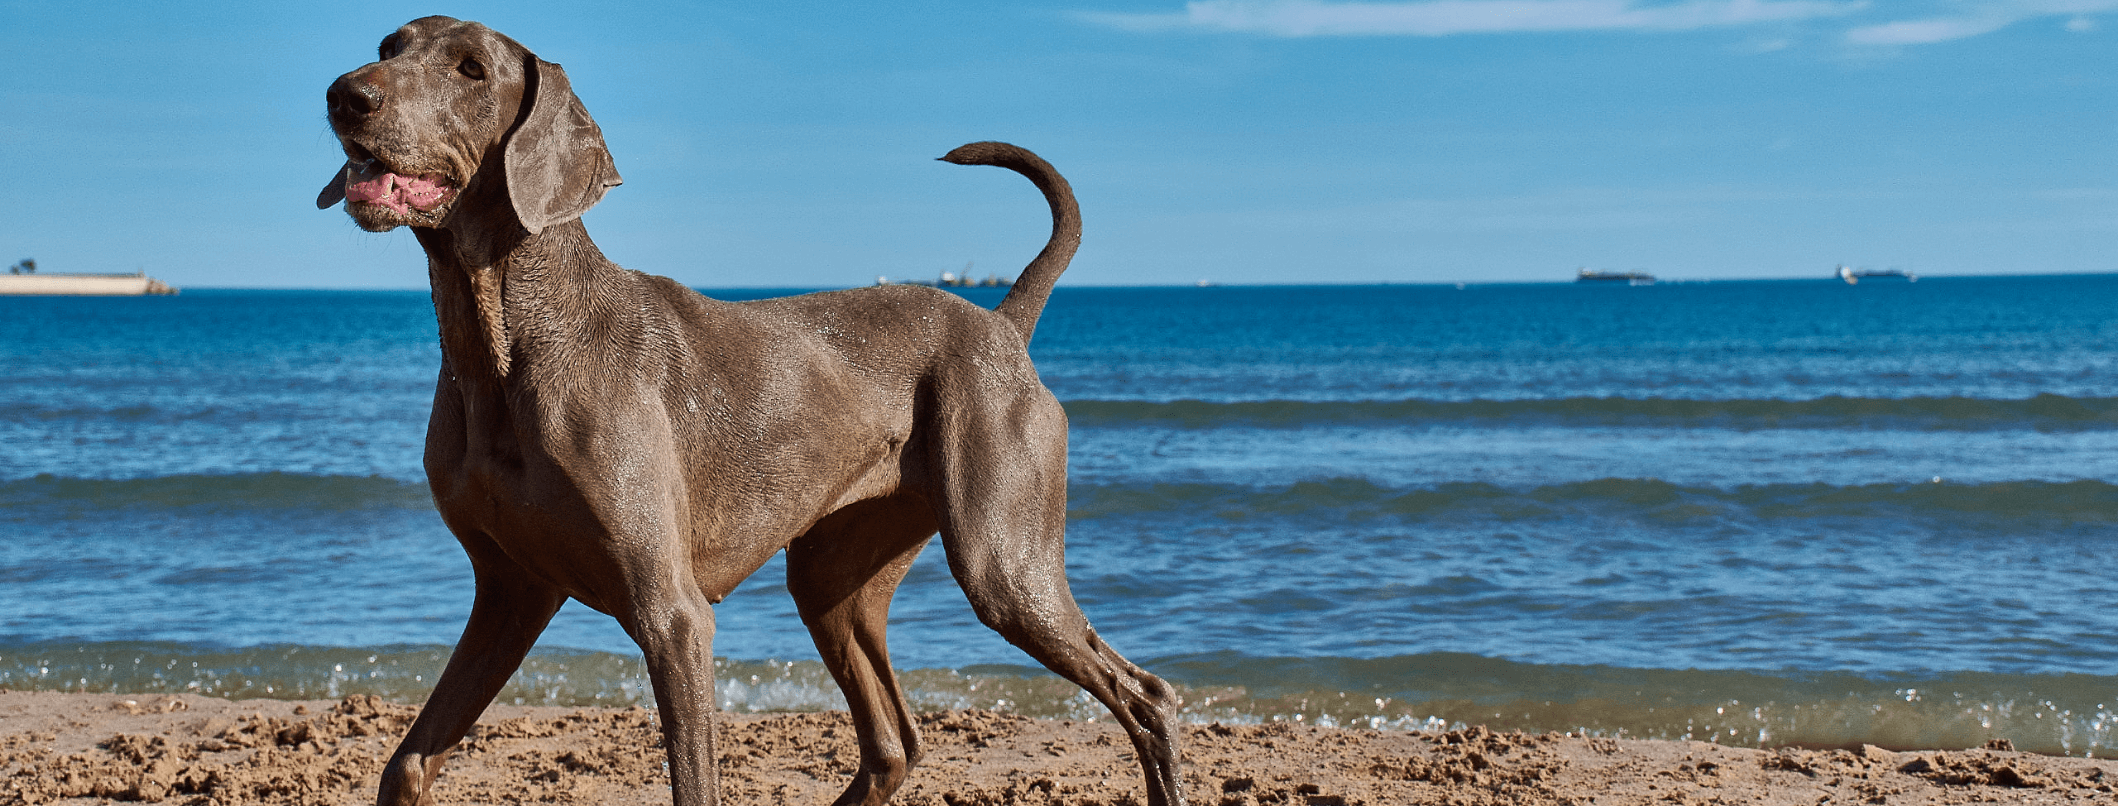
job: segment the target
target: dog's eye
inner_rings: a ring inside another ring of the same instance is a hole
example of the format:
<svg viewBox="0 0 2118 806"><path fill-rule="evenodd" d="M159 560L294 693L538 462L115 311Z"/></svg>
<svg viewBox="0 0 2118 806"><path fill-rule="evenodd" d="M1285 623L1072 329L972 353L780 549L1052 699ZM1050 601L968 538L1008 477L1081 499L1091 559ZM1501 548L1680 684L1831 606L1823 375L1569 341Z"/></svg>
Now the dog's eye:
<svg viewBox="0 0 2118 806"><path fill-rule="evenodd" d="M465 58L458 66L458 71L467 77L476 80L485 80L485 70L478 62L471 58Z"/></svg>
<svg viewBox="0 0 2118 806"><path fill-rule="evenodd" d="M401 50L399 38L395 35L384 38L378 48L378 56L380 60L387 60L396 56Z"/></svg>

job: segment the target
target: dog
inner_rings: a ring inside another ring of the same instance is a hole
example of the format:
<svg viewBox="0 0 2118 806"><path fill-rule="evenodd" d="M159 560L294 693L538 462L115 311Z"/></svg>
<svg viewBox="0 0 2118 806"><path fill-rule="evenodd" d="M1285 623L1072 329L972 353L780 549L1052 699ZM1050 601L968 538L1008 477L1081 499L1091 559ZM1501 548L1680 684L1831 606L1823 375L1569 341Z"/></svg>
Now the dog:
<svg viewBox="0 0 2118 806"><path fill-rule="evenodd" d="M482 24L435 16L412 21L381 41L376 61L340 76L328 89L329 120L347 159L316 200L323 210L340 204L369 232L409 225L427 255L443 356L423 460L438 510L473 564L477 590L468 623L433 693L380 777L379 804L427 804L446 755L468 732L568 597L616 618L643 651L662 721L674 804L717 803L712 607L777 552L787 552L788 587L824 662L845 694L859 738L860 768L836 804L884 804L921 757L916 727L886 654L885 631L889 601L920 549L939 532L950 568L983 623L1105 704L1134 743L1152 806L1181 805L1174 689L1102 643L1071 596L1063 564L1067 424L1062 408L1040 381L1025 349L1050 290L1078 246L1081 220L1069 184L1045 161L1011 144L974 142L941 158L955 164L1004 166L1029 178L1048 200L1054 235L994 311L933 288L889 286L740 303L710 300L668 279L619 268L597 250L579 217L622 181L593 121L560 68Z"/></svg>

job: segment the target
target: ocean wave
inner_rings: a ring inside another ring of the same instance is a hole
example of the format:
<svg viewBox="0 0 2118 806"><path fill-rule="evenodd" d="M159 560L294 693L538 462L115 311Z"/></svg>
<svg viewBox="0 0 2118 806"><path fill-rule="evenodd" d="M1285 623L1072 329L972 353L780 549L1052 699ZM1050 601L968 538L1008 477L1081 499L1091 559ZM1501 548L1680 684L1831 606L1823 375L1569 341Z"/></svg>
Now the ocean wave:
<svg viewBox="0 0 2118 806"><path fill-rule="evenodd" d="M169 420L185 414L145 404L122 405L109 407L49 406L29 404L0 407L0 423L48 423L58 421L100 420L124 423L134 423L157 420Z"/></svg>
<svg viewBox="0 0 2118 806"><path fill-rule="evenodd" d="M2066 431L2118 429L2118 398L2041 395L2023 399L1990 399L1966 397L1873 398L1832 396L1801 400L1755 399L1713 400L1662 398L1588 397L1507 400L1269 401L1216 402L1197 400L1156 401L1074 400L1064 403L1073 426L1115 428L1146 426L1189 428L1297 428L1315 426L1418 426L1447 424L1518 427L1528 425L1757 429L1875 429L1953 431L2014 430Z"/></svg>
<svg viewBox="0 0 2118 806"><path fill-rule="evenodd" d="M2001 518L2019 522L2118 523L2118 485L2092 480L2062 482L2028 481L1964 484L1939 481L1841 486L1817 484L1744 485L1728 489L1682 485L1656 479L1609 478L1519 489L1475 481L1393 489L1356 476L1295 482L1283 487L1264 488L1234 484L1178 483L1074 485L1070 488L1069 519L1084 519L1173 513L1238 520L1260 517L1318 516L1483 519L1505 521L1599 514L1669 519L1745 517L1769 519L1871 517L1913 520L1979 518Z"/></svg>
<svg viewBox="0 0 2118 806"><path fill-rule="evenodd" d="M1706 741L1739 746L1855 747L1866 743L1892 749L1963 748L2006 737L2019 749L2047 754L2107 756L2118 743L2118 719L2109 698L2118 676L1941 672L1858 675L1838 672L1642 669L1584 665L1531 664L1453 652L1373 658L1249 656L1225 652L1155 659L1144 664L1175 684L1184 702L1182 718L1192 722L1297 722L1328 727L1433 730L1483 724L1498 730L1577 731L1591 735ZM428 696L450 651L440 646L203 648L167 643L107 642L0 646L0 685L11 689L142 694L185 692L227 698L319 699L369 693L413 704ZM901 676L908 700L919 711L983 707L1039 717L1095 721L1108 715L1079 689L1039 668L1002 665L904 671ZM515 704L582 706L652 705L653 690L639 655L538 648L497 698ZM750 712L814 711L846 708L843 697L818 661L716 659L717 699L724 710Z"/></svg>
<svg viewBox="0 0 2118 806"><path fill-rule="evenodd" d="M1571 516L1586 513L1641 515L1660 519L1741 515L1765 519L1849 517L1930 518L1988 517L2033 522L2118 523L2118 485L2090 479L2064 482L2030 481L1961 484L1944 481L1843 486L1820 484L1745 485L1727 489L1676 484L1658 479L1611 478L1531 487L1509 487L1480 481L1398 488L1354 476L1300 481L1277 487L1208 483L1072 484L1067 517L1075 520L1175 513L1225 519L1329 515L1359 518L1383 516L1510 520ZM193 474L132 479L86 479L45 475L0 482L0 509L22 512L55 509L74 511L185 510L194 512L296 510L431 510L432 500L426 483L382 477L267 472L247 474Z"/></svg>
<svg viewBox="0 0 2118 806"><path fill-rule="evenodd" d="M1373 658L1309 657L1252 657L1233 652L1159 659L1149 667L1187 686L1187 714L1211 714L1219 704L1230 714L1343 726L1437 728L1483 724L1498 730L1575 731L1596 735L1705 741L1740 746L1856 747L1867 743L1891 749L1970 748L1992 738L2010 738L2020 749L2047 754L2103 756L2118 742L2118 716L2108 696L2118 677L2065 674L2013 674L1970 672L1912 672L1863 675L1832 671L1699 669L1647 669L1594 665L1532 664L1458 653L1433 653Z"/></svg>
<svg viewBox="0 0 2118 806"><path fill-rule="evenodd" d="M121 510L125 509L248 510L295 509L314 510L431 509L432 499L426 483L375 476L321 475L277 472L237 474L189 474L128 479L86 479L46 474L0 482L0 509Z"/></svg>

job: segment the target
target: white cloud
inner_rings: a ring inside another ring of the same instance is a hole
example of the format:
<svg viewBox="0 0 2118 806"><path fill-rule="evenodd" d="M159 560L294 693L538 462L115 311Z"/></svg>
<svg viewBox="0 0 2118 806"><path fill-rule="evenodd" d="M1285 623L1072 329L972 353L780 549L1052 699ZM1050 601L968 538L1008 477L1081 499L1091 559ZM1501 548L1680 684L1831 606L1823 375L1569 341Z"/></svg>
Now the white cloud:
<svg viewBox="0 0 2118 806"><path fill-rule="evenodd" d="M1954 13L1921 19L1903 20L1854 28L1846 33L1847 41L1859 45L1916 45L1953 41L1989 33L2026 20L2057 16L2068 16L2067 30L2079 32L2094 29L2095 21L2087 15L2118 11L2118 0L1975 0L1952 4Z"/></svg>
<svg viewBox="0 0 2118 806"><path fill-rule="evenodd" d="M1847 41L1861 45L1904 45L1929 44L1966 38L1992 32L2013 23L2015 19L1993 16L1945 18L1893 22L1856 28L1846 34Z"/></svg>
<svg viewBox="0 0 2118 806"><path fill-rule="evenodd" d="M1677 3L1644 4L1627 0L1424 0L1420 2L1327 2L1323 0L1195 0L1180 13L1160 14L1085 13L1089 20L1131 30L1191 29L1262 34L1284 37L1343 36L1446 36L1459 34L1582 31L1676 31L1790 21L1848 14L1866 7L1865 1L1835 2L1827 0L1689 0Z"/></svg>
<svg viewBox="0 0 2118 806"><path fill-rule="evenodd" d="M1389 36L1439 37L1452 35L1569 32L1674 32L1780 23L1842 21L1844 42L1861 46L1907 46L1954 41L1990 33L2026 20L2066 16L2065 30L2083 32L2097 29L2096 15L2118 11L2118 0L1949 0L1921 3L1894 3L1885 10L1865 0L1680 0L1676 2L1641 2L1637 0L1417 0L1394 2L1346 2L1339 0L1191 0L1181 12L1155 13L1084 12L1077 16L1093 23L1134 31L1187 30L1286 37ZM1905 11L1908 6L1924 7L1926 14Z"/></svg>

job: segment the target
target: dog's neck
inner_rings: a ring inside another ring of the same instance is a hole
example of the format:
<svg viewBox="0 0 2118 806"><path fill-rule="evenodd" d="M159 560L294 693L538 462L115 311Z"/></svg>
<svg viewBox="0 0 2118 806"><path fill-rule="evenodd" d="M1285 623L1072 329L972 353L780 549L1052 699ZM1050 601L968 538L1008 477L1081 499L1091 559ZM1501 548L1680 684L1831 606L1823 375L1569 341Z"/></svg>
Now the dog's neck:
<svg viewBox="0 0 2118 806"><path fill-rule="evenodd" d="M577 218L531 234L518 227L499 233L487 231L460 232L453 228L420 228L413 230L429 258L430 278L446 368L460 385L497 388L518 368L523 350L534 348L537 341L518 338L520 310L526 306L537 308L540 319L549 319L555 307L562 310L575 306L551 304L550 295L567 293L588 282L588 276L609 265Z"/></svg>

